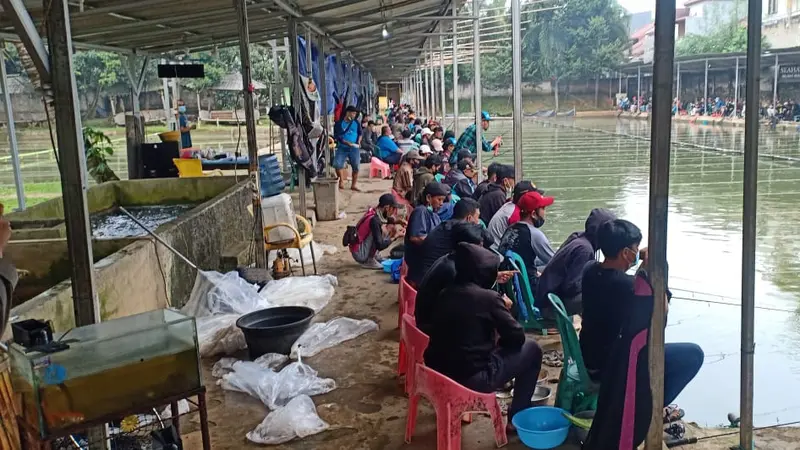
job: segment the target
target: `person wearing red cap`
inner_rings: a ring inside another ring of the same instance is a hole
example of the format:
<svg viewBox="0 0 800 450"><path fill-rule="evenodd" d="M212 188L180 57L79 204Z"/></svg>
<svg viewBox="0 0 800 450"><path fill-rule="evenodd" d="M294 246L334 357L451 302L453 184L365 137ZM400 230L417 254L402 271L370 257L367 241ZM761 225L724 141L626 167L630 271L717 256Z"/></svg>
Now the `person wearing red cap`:
<svg viewBox="0 0 800 450"><path fill-rule="evenodd" d="M504 233L499 246L500 253L504 255L510 250L518 254L525 264L531 289L535 291L538 284L538 272L542 271L555 253L548 239L540 229L545 224L546 208L554 203L554 198L542 196L538 191L532 191L524 194L517 204L520 210L520 221L510 226Z"/></svg>

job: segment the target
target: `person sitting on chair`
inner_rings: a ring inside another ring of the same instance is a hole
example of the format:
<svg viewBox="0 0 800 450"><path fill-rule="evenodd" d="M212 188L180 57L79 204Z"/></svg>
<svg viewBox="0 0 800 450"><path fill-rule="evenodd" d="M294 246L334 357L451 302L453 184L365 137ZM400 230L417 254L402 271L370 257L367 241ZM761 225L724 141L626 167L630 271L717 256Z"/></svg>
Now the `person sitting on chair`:
<svg viewBox="0 0 800 450"><path fill-rule="evenodd" d="M501 255L506 256L507 251L512 251L520 256L525 266L531 290L535 292L538 284L538 274L550 261L554 253L549 241L541 229L545 222L546 208L554 203L553 197L544 197L536 191L532 191L523 195L518 203L520 210L520 221L510 226L504 234L498 247ZM548 300L536 298L535 302L537 307L541 309Z"/></svg>
<svg viewBox="0 0 800 450"><path fill-rule="evenodd" d="M627 317L626 312L633 301L637 301L634 289L635 277L626 273L641 261L643 268L647 266L647 248L640 248L642 234L637 226L627 220L615 219L601 224L598 234L599 247L605 258L603 262L594 262L587 265L582 277L583 312L580 345L585 365L590 378L597 383L602 383L609 355L619 335ZM704 361L704 352L698 345L691 343L666 343L664 347L664 406L672 404L679 394L698 373ZM672 421L672 415L681 413L678 408L669 408L665 413L667 421ZM670 294L669 290L663 300L668 311Z"/></svg>
<svg viewBox="0 0 800 450"><path fill-rule="evenodd" d="M514 415L531 406L531 399L536 387L542 360L542 350L534 340L526 338L524 330L510 312L511 300L491 288L498 278L498 268L503 258L481 246L467 243L460 243L455 250L454 257L456 272L455 282L442 290L436 301L426 305L426 313L430 313L429 320L425 327L431 339L424 355L424 361L427 366L466 387L479 392L490 393L501 388L514 378L514 397L508 411L509 425ZM508 426L510 432L514 427Z"/></svg>
<svg viewBox="0 0 800 450"><path fill-rule="evenodd" d="M450 190L449 186L436 182L431 182L425 188L423 192L424 202L415 208L412 212L408 220L408 228L405 238L405 248L404 258L409 271L417 270L417 265L421 263L421 253L422 245L428 234L437 226L441 223L441 219L437 213L444 203L450 194Z"/></svg>
<svg viewBox="0 0 800 450"><path fill-rule="evenodd" d="M392 136L390 126L382 126L382 135L377 140L375 144L378 150L379 158L386 163L390 165L394 165L399 163L403 155L403 152L395 142Z"/></svg>

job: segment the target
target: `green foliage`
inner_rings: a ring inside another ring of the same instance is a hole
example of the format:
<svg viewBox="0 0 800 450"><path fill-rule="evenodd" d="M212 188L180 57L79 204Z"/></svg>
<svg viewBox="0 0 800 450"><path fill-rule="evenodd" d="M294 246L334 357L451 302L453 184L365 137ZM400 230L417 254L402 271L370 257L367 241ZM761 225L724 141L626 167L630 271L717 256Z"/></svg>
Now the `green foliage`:
<svg viewBox="0 0 800 450"><path fill-rule="evenodd" d="M523 71L526 78L536 80L591 76L613 68L623 61L623 53L628 44L628 33L622 10L614 0L583 0L579 2L568 2L565 7L551 11L533 12L523 11L523 22L527 19L532 21L523 29Z"/></svg>
<svg viewBox="0 0 800 450"><path fill-rule="evenodd" d="M747 48L747 27L736 22L716 28L714 32L706 35L690 34L677 42L675 51L677 56L685 56L706 54L729 53L745 52ZM762 35L762 48L766 50L770 48L769 42Z"/></svg>
<svg viewBox="0 0 800 450"><path fill-rule="evenodd" d="M86 126L83 131L87 169L97 183L101 183L109 181L118 181L119 179L110 166L108 162L108 157L113 155L113 150L111 140L101 131Z"/></svg>

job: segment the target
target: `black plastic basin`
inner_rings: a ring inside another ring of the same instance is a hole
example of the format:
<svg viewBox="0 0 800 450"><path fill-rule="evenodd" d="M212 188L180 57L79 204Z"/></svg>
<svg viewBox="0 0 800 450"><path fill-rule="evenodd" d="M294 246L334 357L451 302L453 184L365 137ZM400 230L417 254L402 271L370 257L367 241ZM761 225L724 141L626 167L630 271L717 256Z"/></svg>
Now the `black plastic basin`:
<svg viewBox="0 0 800 450"><path fill-rule="evenodd" d="M240 317L236 324L243 332L251 359L255 359L267 353L277 353L288 355L294 342L306 331L315 314L312 308L297 306L286 306L265 309L252 312Z"/></svg>

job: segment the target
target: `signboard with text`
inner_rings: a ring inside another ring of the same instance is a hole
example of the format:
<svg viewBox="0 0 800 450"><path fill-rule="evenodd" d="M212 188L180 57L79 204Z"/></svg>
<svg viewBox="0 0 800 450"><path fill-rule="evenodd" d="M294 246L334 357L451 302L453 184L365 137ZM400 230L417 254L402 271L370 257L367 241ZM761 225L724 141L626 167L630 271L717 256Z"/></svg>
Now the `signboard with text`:
<svg viewBox="0 0 800 450"><path fill-rule="evenodd" d="M787 65L779 67L779 80L786 82L791 82L800 83L800 65Z"/></svg>

